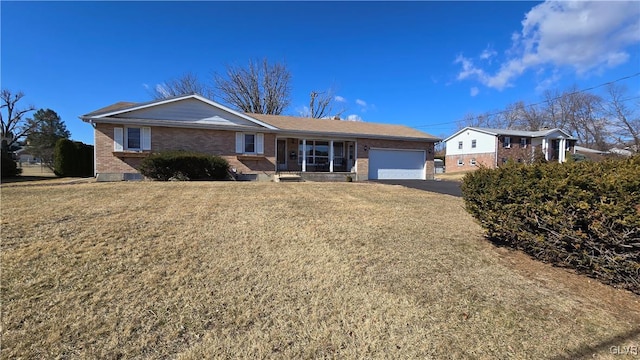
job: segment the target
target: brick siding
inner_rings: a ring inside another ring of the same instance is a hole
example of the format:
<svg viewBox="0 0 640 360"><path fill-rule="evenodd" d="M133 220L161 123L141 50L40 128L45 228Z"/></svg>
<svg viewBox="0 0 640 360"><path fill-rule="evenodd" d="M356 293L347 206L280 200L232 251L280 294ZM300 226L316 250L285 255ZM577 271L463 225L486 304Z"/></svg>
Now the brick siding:
<svg viewBox="0 0 640 360"><path fill-rule="evenodd" d="M231 168L246 174L267 173L273 173L275 169L275 135L264 133L264 155L243 157L235 153L235 132L218 130L159 127L151 127L151 151L156 152L164 150L182 150L195 151L223 157L229 162ZM118 156L114 155L114 128L123 126L110 124L97 124L95 130L96 162L96 173L136 173L142 159L141 157L121 157L126 156L126 152Z"/></svg>
<svg viewBox="0 0 640 360"><path fill-rule="evenodd" d="M158 127L151 127L151 152L156 152L164 150L187 150L201 152L220 156L226 159L232 168L241 173L248 174L266 173L274 174L276 166L276 134L264 133L264 155L258 156L242 156L235 153L235 131ZM137 153L128 154L125 152L114 154L114 128L124 126L111 124L97 124L95 130L96 162L96 173L137 173L140 164L144 156ZM426 150L426 179L433 179L434 171L434 144L414 141L399 141L368 139L358 139L357 160L357 180L368 180L368 162L369 152L364 150L365 146L369 148L389 148ZM287 141L287 157L291 151L295 151L297 158L298 148L298 139L290 138ZM289 159L288 163L291 169L298 169L297 160Z"/></svg>
<svg viewBox="0 0 640 360"><path fill-rule="evenodd" d="M445 173L452 173L475 170L477 169L480 164L488 168L496 168L496 163L495 152L491 152L489 153L470 154L460 155L450 155L446 156L445 161ZM458 165L458 160L462 158L463 165ZM476 165L472 165L471 162L472 158L476 160Z"/></svg>

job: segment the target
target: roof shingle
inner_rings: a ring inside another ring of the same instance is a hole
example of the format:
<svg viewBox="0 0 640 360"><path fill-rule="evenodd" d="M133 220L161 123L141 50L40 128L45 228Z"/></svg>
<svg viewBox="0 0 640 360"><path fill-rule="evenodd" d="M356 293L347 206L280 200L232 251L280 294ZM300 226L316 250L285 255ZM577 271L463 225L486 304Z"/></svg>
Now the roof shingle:
<svg viewBox="0 0 640 360"><path fill-rule="evenodd" d="M318 119L289 116L257 114L251 113L247 113L247 115L284 131L288 131L306 133L327 134L342 134L365 137L369 136L397 138L407 138L438 141L440 139L427 133L406 126L375 123L360 122L326 119Z"/></svg>

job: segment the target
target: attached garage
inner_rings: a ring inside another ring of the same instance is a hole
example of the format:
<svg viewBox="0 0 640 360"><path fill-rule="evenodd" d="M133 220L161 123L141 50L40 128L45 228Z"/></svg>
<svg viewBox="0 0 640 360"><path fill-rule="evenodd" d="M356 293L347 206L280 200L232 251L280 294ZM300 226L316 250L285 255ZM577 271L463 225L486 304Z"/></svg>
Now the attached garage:
<svg viewBox="0 0 640 360"><path fill-rule="evenodd" d="M422 150L388 149L369 149L369 163L368 178L372 180L381 180L386 179L390 180L401 179L411 179L426 180L425 166L426 158L426 152Z"/></svg>

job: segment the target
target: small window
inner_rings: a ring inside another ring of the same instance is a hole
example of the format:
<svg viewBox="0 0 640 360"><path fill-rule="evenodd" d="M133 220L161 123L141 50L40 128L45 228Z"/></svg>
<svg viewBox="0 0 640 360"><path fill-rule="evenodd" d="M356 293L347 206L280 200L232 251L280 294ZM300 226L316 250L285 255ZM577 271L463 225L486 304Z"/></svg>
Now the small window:
<svg viewBox="0 0 640 360"><path fill-rule="evenodd" d="M131 128L127 128L126 141L127 141L126 146L127 149L137 150L141 149L141 128L129 127Z"/></svg>
<svg viewBox="0 0 640 360"><path fill-rule="evenodd" d="M517 161L517 163L522 163L522 159L520 158L518 158Z"/></svg>
<svg viewBox="0 0 640 360"><path fill-rule="evenodd" d="M462 150L463 148L463 143L464 142L460 141L458 143L458 149Z"/></svg>
<svg viewBox="0 0 640 360"><path fill-rule="evenodd" d="M511 146L511 138L509 137L504 137L503 142L503 147L506 148L510 148Z"/></svg>
<svg viewBox="0 0 640 360"><path fill-rule="evenodd" d="M255 134L245 134L244 137L244 152L247 153L255 153Z"/></svg>
<svg viewBox="0 0 640 360"><path fill-rule="evenodd" d="M521 148L526 148L527 146L527 138L521 138L520 140L520 144Z"/></svg>
<svg viewBox="0 0 640 360"><path fill-rule="evenodd" d="M459 167L460 166L463 166L464 164L463 159L458 159L457 163Z"/></svg>
<svg viewBox="0 0 640 360"><path fill-rule="evenodd" d="M476 166L476 159L474 158L473 157L470 161L470 165L472 166Z"/></svg>
<svg viewBox="0 0 640 360"><path fill-rule="evenodd" d="M477 142L478 141L474 139L473 141L472 139L471 146L472 148L476 148Z"/></svg>
<svg viewBox="0 0 640 360"><path fill-rule="evenodd" d="M502 164L506 164L508 160L507 158L502 158L501 161L502 159Z"/></svg>

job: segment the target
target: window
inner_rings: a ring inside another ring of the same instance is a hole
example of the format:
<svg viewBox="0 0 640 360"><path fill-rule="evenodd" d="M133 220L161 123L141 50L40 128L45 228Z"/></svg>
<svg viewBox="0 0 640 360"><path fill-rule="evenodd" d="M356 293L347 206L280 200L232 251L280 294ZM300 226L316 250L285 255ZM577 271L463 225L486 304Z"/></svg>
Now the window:
<svg viewBox="0 0 640 360"><path fill-rule="evenodd" d="M463 143L464 142L460 141L458 143L458 149L461 149L459 150L463 149Z"/></svg>
<svg viewBox="0 0 640 360"><path fill-rule="evenodd" d="M255 134L245 134L244 137L244 152L247 153L255 153Z"/></svg>
<svg viewBox="0 0 640 360"><path fill-rule="evenodd" d="M248 133L236 132L236 154L264 154L264 133Z"/></svg>
<svg viewBox="0 0 640 360"><path fill-rule="evenodd" d="M511 138L509 137L504 137L503 142L503 147L506 148L510 148L511 146Z"/></svg>
<svg viewBox="0 0 640 360"><path fill-rule="evenodd" d="M507 158L503 158L501 159L502 163L502 164L506 164L508 160Z"/></svg>
<svg viewBox="0 0 640 360"><path fill-rule="evenodd" d="M299 143L299 150L298 163L301 164L302 162L302 157L305 156L307 165L314 165L329 164L329 141L316 141L310 140L306 141L306 148L303 154L303 144L302 139ZM334 143L334 151L336 147Z"/></svg>
<svg viewBox="0 0 640 360"><path fill-rule="evenodd" d="M114 151L118 152L123 151L132 151L151 150L151 127L114 127Z"/></svg>
<svg viewBox="0 0 640 360"><path fill-rule="evenodd" d="M527 146L527 138L521 138L520 140L520 144L521 148L526 148Z"/></svg>
<svg viewBox="0 0 640 360"><path fill-rule="evenodd" d="M457 165L459 166L463 166L464 164L463 160L461 157L459 160L458 158Z"/></svg>
<svg viewBox="0 0 640 360"><path fill-rule="evenodd" d="M141 149L141 128L138 128L130 127L126 129L126 143L125 145L126 149L138 150Z"/></svg>
<svg viewBox="0 0 640 360"><path fill-rule="evenodd" d="M473 141L472 139L471 146L472 148L476 148L477 142L475 139Z"/></svg>
<svg viewBox="0 0 640 360"><path fill-rule="evenodd" d="M470 161L470 165L472 166L476 166L476 159L474 158L473 157Z"/></svg>

